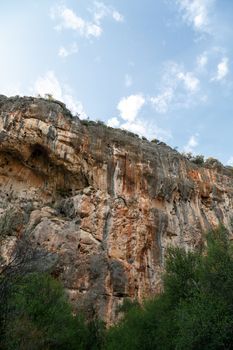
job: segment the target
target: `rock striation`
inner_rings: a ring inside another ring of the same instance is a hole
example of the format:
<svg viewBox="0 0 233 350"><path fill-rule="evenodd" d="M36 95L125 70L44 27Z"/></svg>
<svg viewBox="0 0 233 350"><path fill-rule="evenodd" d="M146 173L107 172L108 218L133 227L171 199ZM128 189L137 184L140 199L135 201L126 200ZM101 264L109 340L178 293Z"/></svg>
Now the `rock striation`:
<svg viewBox="0 0 233 350"><path fill-rule="evenodd" d="M192 249L203 244L203 232L223 222L230 230L233 214L233 170L220 165L200 167L190 162L183 156L163 143L156 144L139 138L128 132L107 127L99 123L83 121L73 117L60 101L48 101L42 98L20 97L8 98L0 95L0 234L6 233L2 246L2 255L5 247L27 235L33 244L54 256L51 273L62 281L75 308L84 310L89 317L97 315L110 324L116 320L118 307L126 297L142 299L160 291L161 285L161 275L167 246L177 245Z"/></svg>

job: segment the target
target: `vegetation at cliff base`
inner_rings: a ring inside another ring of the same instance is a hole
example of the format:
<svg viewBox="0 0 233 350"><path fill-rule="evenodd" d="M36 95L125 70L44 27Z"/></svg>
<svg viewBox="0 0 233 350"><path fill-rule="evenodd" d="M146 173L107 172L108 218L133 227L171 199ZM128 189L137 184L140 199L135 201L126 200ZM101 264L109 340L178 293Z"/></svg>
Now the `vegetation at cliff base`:
<svg viewBox="0 0 233 350"><path fill-rule="evenodd" d="M1 322L1 334L0 349L13 350L42 350L46 349L75 350L99 349L101 336L101 322L95 321L87 323L81 315L73 315L69 302L60 283L49 275L44 273L31 273L16 281L7 302L7 311L4 304L0 306L1 314L4 315L4 322Z"/></svg>
<svg viewBox="0 0 233 350"><path fill-rule="evenodd" d="M152 349L169 350L177 349L182 350L193 349L197 350L218 349L233 349L233 254L232 245L229 240L229 234L223 226L216 230L209 233L207 237L207 247L201 251L188 252L180 248L171 248L168 253L166 268L166 273L164 277L164 292L153 300L145 302L141 307L137 306L131 308L120 323L108 331L105 350L124 350L148 350Z"/></svg>
<svg viewBox="0 0 233 350"><path fill-rule="evenodd" d="M208 233L205 246L197 251L186 251L181 248L170 248L167 255L166 266L166 272L164 276L164 292L152 300L145 301L142 305L126 300L120 311L124 313L122 320L114 326L106 330L102 321L95 320L88 322L80 315L74 315L61 284L46 273L29 273L15 280L5 301L0 303L0 327L0 348L12 350L16 349L29 350L49 349L114 350L166 350L173 349L182 350L193 349L198 350L233 349L233 251L228 231L222 226L217 229Z"/></svg>

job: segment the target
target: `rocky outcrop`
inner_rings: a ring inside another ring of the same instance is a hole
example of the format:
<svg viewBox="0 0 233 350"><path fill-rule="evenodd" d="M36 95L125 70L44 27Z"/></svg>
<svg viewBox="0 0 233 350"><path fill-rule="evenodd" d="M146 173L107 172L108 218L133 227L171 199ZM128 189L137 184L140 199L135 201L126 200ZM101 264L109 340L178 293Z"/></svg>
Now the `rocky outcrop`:
<svg viewBox="0 0 233 350"><path fill-rule="evenodd" d="M141 299L159 291L161 286L160 278L167 247L172 244L194 249L203 243L203 232L222 222L231 230L233 199L233 171L218 165L213 167L200 167L190 162L176 151L164 144L156 144L139 138L128 132L107 127L101 124L74 119L62 103L29 97L21 98L8 98L0 96L0 234L5 236L4 242L19 240L26 234L33 244L55 256L51 273L62 281L75 308L84 310L91 317L97 314L111 324L116 318L118 307L126 297Z"/></svg>

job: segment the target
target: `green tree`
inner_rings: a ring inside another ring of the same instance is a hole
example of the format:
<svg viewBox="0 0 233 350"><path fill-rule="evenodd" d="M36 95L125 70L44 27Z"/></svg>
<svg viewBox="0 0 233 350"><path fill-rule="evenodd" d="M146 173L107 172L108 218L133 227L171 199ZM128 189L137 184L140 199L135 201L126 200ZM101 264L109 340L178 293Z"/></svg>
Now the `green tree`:
<svg viewBox="0 0 233 350"><path fill-rule="evenodd" d="M5 337L5 349L21 349L25 350L50 349L85 349L88 337L88 330L83 320L79 317L72 316L71 308L68 302L61 285L49 275L40 273L34 273L24 276L21 281L17 283L9 301L9 309Z"/></svg>

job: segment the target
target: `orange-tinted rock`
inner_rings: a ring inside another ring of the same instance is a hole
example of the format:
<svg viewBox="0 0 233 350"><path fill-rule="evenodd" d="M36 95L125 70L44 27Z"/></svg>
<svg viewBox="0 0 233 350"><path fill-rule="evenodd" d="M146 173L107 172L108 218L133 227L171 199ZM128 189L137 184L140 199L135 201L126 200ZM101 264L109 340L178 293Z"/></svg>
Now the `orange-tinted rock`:
<svg viewBox="0 0 233 350"><path fill-rule="evenodd" d="M32 98L8 98L1 96L0 104L0 215L4 216L6 212L16 208L23 218L10 237L19 239L24 231L28 233L32 243L56 255L58 259L51 273L62 281L75 307L84 309L91 318L96 313L108 322L113 322L116 318L118 305L127 297L142 299L160 291L161 286L160 276L163 269L166 249L169 245L179 245L192 249L203 243L203 232L223 222L230 230L233 202L233 170L222 167L199 167L187 160L177 152L166 145L150 143L124 131L112 129L97 123L85 122L73 118L61 103Z"/></svg>

